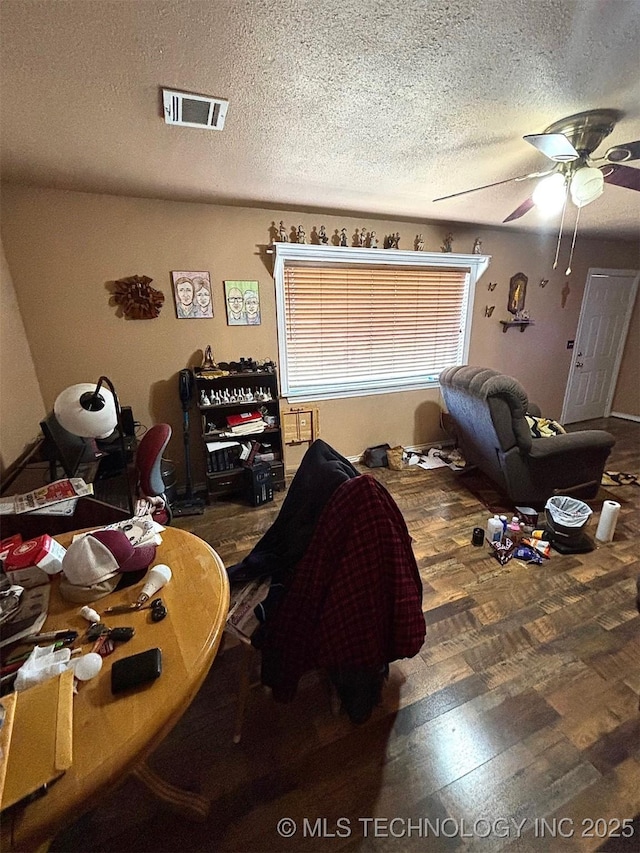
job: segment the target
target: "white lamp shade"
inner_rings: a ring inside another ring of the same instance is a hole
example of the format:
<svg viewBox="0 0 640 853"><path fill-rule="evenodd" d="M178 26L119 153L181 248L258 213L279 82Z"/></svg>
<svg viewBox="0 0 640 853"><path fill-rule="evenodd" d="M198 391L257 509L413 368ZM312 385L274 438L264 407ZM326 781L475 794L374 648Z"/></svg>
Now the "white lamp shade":
<svg viewBox="0 0 640 853"><path fill-rule="evenodd" d="M571 197L574 204L578 207L583 207L596 199L603 193L604 187L604 175L598 168L586 166L576 171L572 178L570 188Z"/></svg>
<svg viewBox="0 0 640 853"><path fill-rule="evenodd" d="M562 208L565 201L566 193L565 176L558 172L555 172L539 181L532 194L532 200L536 206L544 216L550 216L559 212Z"/></svg>
<svg viewBox="0 0 640 853"><path fill-rule="evenodd" d="M114 397L110 390L104 386L100 387L99 395L105 403L99 411L91 411L84 407L81 402L82 394L95 394L96 384L83 383L69 387L59 394L54 404L54 414L59 423L69 432L82 437L104 439L111 435L118 422Z"/></svg>

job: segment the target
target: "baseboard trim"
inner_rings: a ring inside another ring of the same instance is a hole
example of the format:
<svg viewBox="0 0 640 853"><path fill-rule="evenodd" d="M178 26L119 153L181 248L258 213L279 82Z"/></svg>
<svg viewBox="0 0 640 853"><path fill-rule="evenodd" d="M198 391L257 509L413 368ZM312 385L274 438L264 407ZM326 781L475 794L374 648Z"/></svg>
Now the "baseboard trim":
<svg viewBox="0 0 640 853"><path fill-rule="evenodd" d="M609 417L615 417L621 419L628 420L636 422L640 422L640 415L635 415L618 412L611 412Z"/></svg>

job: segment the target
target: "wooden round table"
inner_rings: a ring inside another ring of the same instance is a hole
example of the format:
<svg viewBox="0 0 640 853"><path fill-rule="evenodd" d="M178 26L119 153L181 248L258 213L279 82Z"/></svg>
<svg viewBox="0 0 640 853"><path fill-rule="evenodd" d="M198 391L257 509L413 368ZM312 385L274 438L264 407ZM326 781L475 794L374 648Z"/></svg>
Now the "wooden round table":
<svg viewBox="0 0 640 853"><path fill-rule="evenodd" d="M155 778L144 762L180 718L193 699L206 676L218 650L229 606L229 584L224 565L217 554L207 543L186 531L168 527L161 533L163 543L158 547L153 565L164 563L172 569L172 580L158 593L168 609L168 616L161 622L151 623L150 610L104 616L103 621L110 626L133 626L136 634L129 642L117 644L114 653L105 658L101 672L92 680L81 684L73 702L73 763L63 776L53 784L45 796L17 810L11 818L3 821L3 843L12 829L11 848L22 851L36 849L99 802L102 795L121 782L126 773L134 772L153 789ZM162 652L162 675L149 685L114 696L110 687L110 672L113 661L158 646ZM82 637L89 624L79 615L80 606L60 598L57 578L52 581L49 615L42 631L76 629ZM142 581L137 585L115 592L91 605L100 613L109 606L134 602L142 586ZM193 799L195 812L204 808L197 795L176 793L175 803L182 797ZM158 780L157 794L171 796L172 788ZM72 541L72 533L56 537L65 548ZM91 642L82 646L84 652L91 651Z"/></svg>

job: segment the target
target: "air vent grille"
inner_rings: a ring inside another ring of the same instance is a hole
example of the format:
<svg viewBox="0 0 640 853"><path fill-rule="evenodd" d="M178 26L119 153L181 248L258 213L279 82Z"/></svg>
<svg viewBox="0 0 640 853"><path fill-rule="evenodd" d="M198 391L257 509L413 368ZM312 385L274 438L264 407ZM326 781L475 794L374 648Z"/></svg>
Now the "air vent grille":
<svg viewBox="0 0 640 853"><path fill-rule="evenodd" d="M223 130L228 104L227 100L171 90L163 89L163 102L165 122L168 124L216 130Z"/></svg>

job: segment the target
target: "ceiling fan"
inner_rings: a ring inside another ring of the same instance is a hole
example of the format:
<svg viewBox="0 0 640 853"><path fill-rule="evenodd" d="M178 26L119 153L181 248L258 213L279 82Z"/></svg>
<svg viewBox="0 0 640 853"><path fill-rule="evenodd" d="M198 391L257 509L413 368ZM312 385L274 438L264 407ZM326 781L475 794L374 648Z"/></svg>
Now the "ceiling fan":
<svg viewBox="0 0 640 853"><path fill-rule="evenodd" d="M434 199L434 203L503 184L541 178L531 194L502 221L506 223L522 217L535 206L550 212L563 211L558 242L559 249L566 206L570 199L578 209L578 218L580 209L601 196L605 183L640 191L640 169L626 166L626 162L640 159L640 140L610 147L601 157L592 157L594 152L611 132L624 113L610 109L598 109L578 113L551 124L543 133L522 137L555 164L550 169L518 176ZM572 250L575 243L578 220L576 220ZM553 267L557 266L558 250Z"/></svg>

